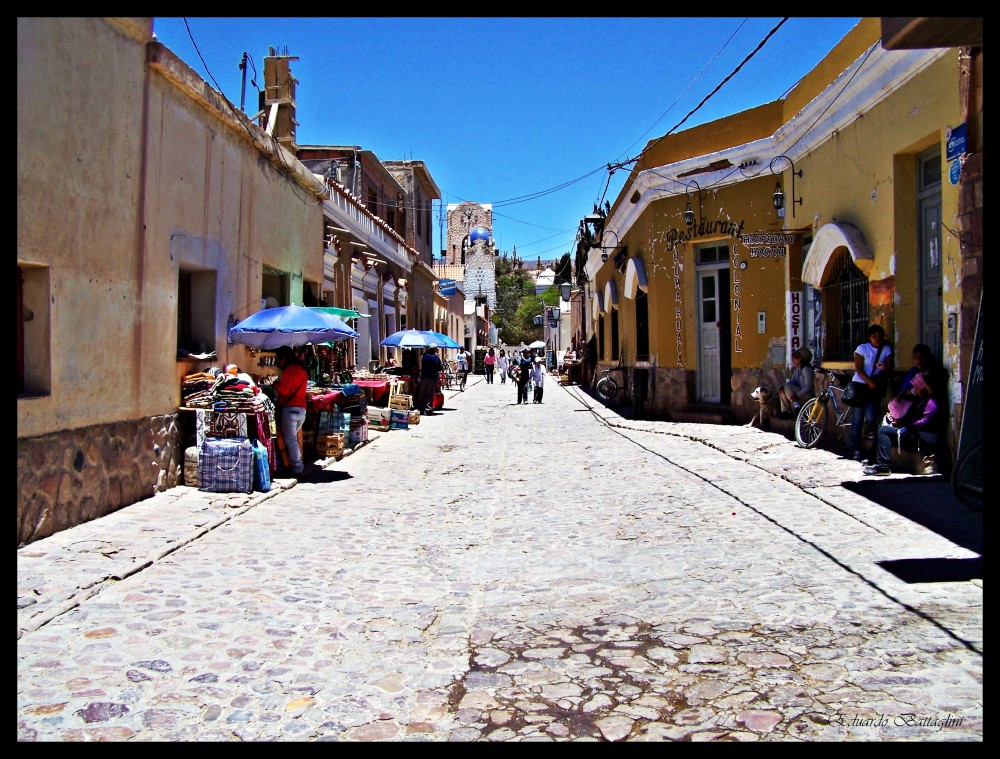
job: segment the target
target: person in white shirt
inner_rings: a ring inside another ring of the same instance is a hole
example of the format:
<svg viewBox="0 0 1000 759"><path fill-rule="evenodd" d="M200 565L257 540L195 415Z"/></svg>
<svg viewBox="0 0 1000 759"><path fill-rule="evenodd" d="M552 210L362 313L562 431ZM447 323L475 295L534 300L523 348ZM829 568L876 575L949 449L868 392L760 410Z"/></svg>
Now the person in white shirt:
<svg viewBox="0 0 1000 759"><path fill-rule="evenodd" d="M501 384L505 383L507 377L510 364L504 349L501 349L497 360L497 368L500 374Z"/></svg>
<svg viewBox="0 0 1000 759"><path fill-rule="evenodd" d="M544 359L540 357L536 357L532 366L530 374L533 387L533 403L542 404L544 369Z"/></svg>
<svg viewBox="0 0 1000 759"><path fill-rule="evenodd" d="M462 348L458 352L456 359L457 369L456 369L460 376L467 375L470 369L470 359L471 357L469 353L466 349Z"/></svg>
<svg viewBox="0 0 1000 759"><path fill-rule="evenodd" d="M892 372L892 347L887 343L884 329L879 324L871 324L867 330L868 342L860 344L855 350L854 358L855 370L853 381L867 386L865 404L852 409L851 434L851 443L853 460L864 463L866 457L862 437L862 429L866 424L869 437L873 437L877 429L876 421L882 411L882 403L886 393L888 380ZM870 455L874 459L874 449Z"/></svg>

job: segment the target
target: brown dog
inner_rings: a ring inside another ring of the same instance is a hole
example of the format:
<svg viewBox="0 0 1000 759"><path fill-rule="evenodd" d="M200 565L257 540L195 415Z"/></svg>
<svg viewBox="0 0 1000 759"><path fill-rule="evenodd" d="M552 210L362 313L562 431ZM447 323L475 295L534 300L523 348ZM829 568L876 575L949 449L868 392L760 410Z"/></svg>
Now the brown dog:
<svg viewBox="0 0 1000 759"><path fill-rule="evenodd" d="M752 392L750 397L757 401L758 405L758 409L747 426L765 429L769 429L771 419L776 407L775 398L769 389L764 386L759 386Z"/></svg>

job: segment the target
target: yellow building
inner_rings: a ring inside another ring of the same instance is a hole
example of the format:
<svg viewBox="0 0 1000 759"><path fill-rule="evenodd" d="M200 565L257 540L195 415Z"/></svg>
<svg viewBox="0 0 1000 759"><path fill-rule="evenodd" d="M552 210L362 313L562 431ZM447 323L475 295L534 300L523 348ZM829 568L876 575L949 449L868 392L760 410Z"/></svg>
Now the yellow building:
<svg viewBox="0 0 1000 759"><path fill-rule="evenodd" d="M807 346L825 367L848 367L869 323L881 323L898 354L897 369L906 370L914 343L927 343L952 374L951 401L961 402L960 337L969 329L962 302L959 187L948 150L949 135L964 122L959 95L962 62L957 48L886 50L881 44L880 19L863 19L784 99L649 142L609 211L587 217L587 320L597 339L599 368L623 364L628 386L636 383L648 414L680 420L696 417L745 422L754 412L748 395L758 385L779 386L797 346Z"/></svg>

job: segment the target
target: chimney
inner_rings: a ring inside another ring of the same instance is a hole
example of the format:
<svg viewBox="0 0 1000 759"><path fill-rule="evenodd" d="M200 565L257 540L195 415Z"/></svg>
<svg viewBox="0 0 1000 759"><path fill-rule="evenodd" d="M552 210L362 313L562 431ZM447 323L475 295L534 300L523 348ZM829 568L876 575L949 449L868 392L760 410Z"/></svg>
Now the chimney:
<svg viewBox="0 0 1000 759"><path fill-rule="evenodd" d="M264 80L265 84L264 99L266 130L277 142L292 153L297 155L298 147L295 138L295 131L298 123L295 119L296 107L295 90L298 80L291 75L290 62L298 60L298 56L288 56L286 47L283 55L275 55L275 47L269 48L270 55L264 58Z"/></svg>

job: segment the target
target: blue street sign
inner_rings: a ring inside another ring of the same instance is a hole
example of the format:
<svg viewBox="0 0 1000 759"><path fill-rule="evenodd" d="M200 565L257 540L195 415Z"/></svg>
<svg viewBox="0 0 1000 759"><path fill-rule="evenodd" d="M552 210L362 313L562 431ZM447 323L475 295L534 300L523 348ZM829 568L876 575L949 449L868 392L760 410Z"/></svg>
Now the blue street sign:
<svg viewBox="0 0 1000 759"><path fill-rule="evenodd" d="M946 160L950 160L959 156L966 152L966 144L967 128L965 123L947 130L946 139Z"/></svg>
<svg viewBox="0 0 1000 759"><path fill-rule="evenodd" d="M960 177L961 169L961 162L957 157L951 164L949 170L949 181L952 186L957 186Z"/></svg>

